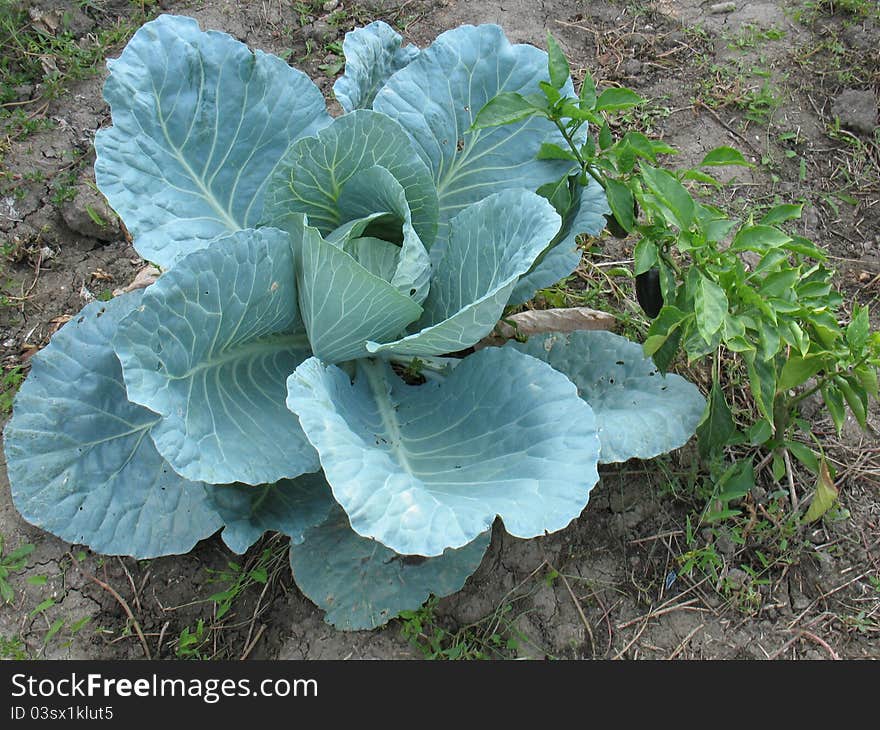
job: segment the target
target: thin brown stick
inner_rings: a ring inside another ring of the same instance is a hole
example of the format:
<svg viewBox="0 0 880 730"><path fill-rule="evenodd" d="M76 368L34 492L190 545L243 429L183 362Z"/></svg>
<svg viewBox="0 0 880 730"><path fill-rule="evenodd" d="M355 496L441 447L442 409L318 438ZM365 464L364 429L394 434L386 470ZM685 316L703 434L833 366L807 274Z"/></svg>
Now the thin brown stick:
<svg viewBox="0 0 880 730"><path fill-rule="evenodd" d="M818 636L806 630L798 629L797 633L804 637L808 638L822 647L827 651L832 660L840 660L841 658L828 643Z"/></svg>
<svg viewBox="0 0 880 730"><path fill-rule="evenodd" d="M170 621L166 621L161 628L157 644L156 653L157 658L161 656L161 651L164 638L166 632L171 622Z"/></svg>
<svg viewBox="0 0 880 730"><path fill-rule="evenodd" d="M721 117L712 109L703 102L698 100L694 105L694 109L704 109L723 127L730 133L746 145L756 154L760 155L760 151L752 144L750 140L738 132L721 119Z"/></svg>
<svg viewBox="0 0 880 730"><path fill-rule="evenodd" d="M681 610L689 607L701 599L693 598L682 603L655 610L626 622L617 626L618 630L626 628L643 620L649 620L677 610ZM699 611L703 612L707 609L695 608L690 608L689 610Z"/></svg>
<svg viewBox="0 0 880 730"><path fill-rule="evenodd" d="M687 644L694 636L697 632L704 628L705 624L701 624L692 630L682 641L679 645L670 655L666 660L673 660L682 652Z"/></svg>
<svg viewBox="0 0 880 730"><path fill-rule="evenodd" d="M560 576L564 584L584 625L589 637L593 655L595 655L597 647L592 629L590 624L586 617L581 605L576 596L568 580L564 574L557 570L551 565L550 567Z"/></svg>
<svg viewBox="0 0 880 730"><path fill-rule="evenodd" d="M262 636L266 629L266 625L262 623L253 639L250 643L246 648L240 658L242 661L246 660L249 655L259 640Z"/></svg>
<svg viewBox="0 0 880 730"><path fill-rule="evenodd" d="M153 659L145 637L137 620L128 604L113 587L94 576L88 575L86 576L104 590L111 594L124 610L128 617L132 622L134 628L144 650L145 655L148 660Z"/></svg>
<svg viewBox="0 0 880 730"><path fill-rule="evenodd" d="M17 106L21 106L31 104L40 101L41 97L31 99L11 102L0 104L0 108L7 108Z"/></svg>
<svg viewBox="0 0 880 730"><path fill-rule="evenodd" d="M767 657L768 660L772 660L776 659L780 656L786 651L802 637L796 635L785 642L782 646Z"/></svg>
<svg viewBox="0 0 880 730"><path fill-rule="evenodd" d="M124 563L121 557L116 557L123 570L127 578L132 589L134 602L139 612L142 610L136 585L130 573Z"/></svg>
<svg viewBox="0 0 880 730"><path fill-rule="evenodd" d="M655 535L628 541L628 544L640 544L653 541L664 538L682 535L685 534L680 530L673 530L667 532L659 533Z"/></svg>
<svg viewBox="0 0 880 730"><path fill-rule="evenodd" d="M246 648L250 643L253 632L254 626L260 612L263 599L272 581L267 580L261 593L258 599L250 622L247 636L245 642Z"/></svg>
<svg viewBox="0 0 880 730"><path fill-rule="evenodd" d="M644 632L648 625L648 621L646 619L631 641L612 658L612 660L620 660L625 653L635 644Z"/></svg>
<svg viewBox="0 0 880 730"><path fill-rule="evenodd" d="M793 511L797 512L799 508L799 501L796 490L792 465L790 455L787 448L783 450L783 455L788 481L791 503Z"/></svg>
<svg viewBox="0 0 880 730"><path fill-rule="evenodd" d="M814 600L791 622L787 628L787 630L792 630L801 619L821 601L842 590L857 581L862 579L868 575L868 571L861 574L841 585L823 594Z"/></svg>

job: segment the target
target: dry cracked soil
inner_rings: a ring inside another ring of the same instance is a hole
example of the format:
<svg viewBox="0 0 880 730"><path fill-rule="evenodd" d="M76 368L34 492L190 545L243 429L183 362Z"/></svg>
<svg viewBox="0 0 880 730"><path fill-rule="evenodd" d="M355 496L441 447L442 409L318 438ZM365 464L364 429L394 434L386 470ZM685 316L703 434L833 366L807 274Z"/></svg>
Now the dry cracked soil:
<svg viewBox="0 0 880 730"><path fill-rule="evenodd" d="M560 533L527 542L509 537L498 526L483 564L459 594L433 602L416 620L396 620L374 632L343 633L324 623L321 611L298 592L273 536L238 559L215 536L189 554L147 561L101 556L65 543L22 521L12 503L4 469L0 470L0 530L7 553L20 545L36 546L23 567L7 578L14 598L0 605L0 658L172 658L180 656L275 659L469 657L751 659L880 658L880 446L875 409L868 434L848 423L839 439L820 407L810 415L838 469L839 516L784 534L774 528L771 496L758 488L741 505L768 534L764 537L721 526L690 526L700 507L676 473L687 473L692 456L688 447L660 463L631 462L605 471L582 516ZM441 32L461 24L499 23L512 41L544 46L547 29L560 41L576 78L587 68L600 83L632 87L651 103L626 121L682 150L675 165L695 164L710 148L724 144L740 148L756 166L730 175L721 202L736 209L792 200L806 203L800 231L828 249L846 300L876 304L880 285L880 158L877 130L880 25L871 0L830 3L788 0L712 4L695 0L414 0L302 2L213 2L96 0L87 2L23 2L31 21L51 35L61 27L85 45L101 29L137 24L140 12L193 15L204 27L226 31L252 47L281 55L312 76L338 114L330 88L340 65L339 46L345 31L378 18L394 24L408 41L425 47ZM0 338L4 374L23 366L61 324L89 301L128 284L143 265L94 183L93 134L111 121L101 93L103 62L92 75L66 84L62 94L46 95L39 84L23 84L14 92L33 128L0 134L0 230L4 259ZM605 236L591 246L605 260L632 257L632 241L617 242ZM221 616L211 595L262 569L267 580L241 580L230 608ZM701 561L714 561L712 570L700 570Z"/></svg>

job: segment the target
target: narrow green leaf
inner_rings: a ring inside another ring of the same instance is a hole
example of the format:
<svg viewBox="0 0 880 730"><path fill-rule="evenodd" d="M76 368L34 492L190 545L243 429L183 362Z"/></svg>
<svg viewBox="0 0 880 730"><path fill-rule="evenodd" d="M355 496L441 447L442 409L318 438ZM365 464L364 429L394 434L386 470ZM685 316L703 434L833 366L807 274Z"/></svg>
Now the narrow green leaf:
<svg viewBox="0 0 880 730"><path fill-rule="evenodd" d="M853 387L853 383L849 378L843 377L837 377L833 380L843 394L844 398L860 427L865 430L867 423L867 400L865 392L857 378L852 378L856 387Z"/></svg>
<svg viewBox="0 0 880 730"><path fill-rule="evenodd" d="M766 361L774 357L780 351L781 345L781 340L779 330L766 320L762 318L757 321L761 354L761 358Z"/></svg>
<svg viewBox="0 0 880 730"><path fill-rule="evenodd" d="M571 206L572 201L567 176L563 176L559 181L545 184L537 189L537 194L549 201L559 215L563 218Z"/></svg>
<svg viewBox="0 0 880 730"><path fill-rule="evenodd" d="M877 399L880 392L880 388L878 388L878 378L877 369L870 365L864 365L855 369L854 373L865 390L869 394Z"/></svg>
<svg viewBox="0 0 880 730"><path fill-rule="evenodd" d="M484 128L504 125L523 120L530 117L538 115L547 116L546 110L542 109L516 92L502 92L489 101L478 113L471 128L475 130Z"/></svg>
<svg viewBox="0 0 880 730"><path fill-rule="evenodd" d="M781 246L792 241L791 237L779 229L772 226L760 225L743 227L736 235L729 250L736 251L749 250L763 253L769 249Z"/></svg>
<svg viewBox="0 0 880 730"><path fill-rule="evenodd" d="M562 89L569 77L570 73L569 65L564 53L558 43L548 30L547 37L548 59L548 70L551 84L557 89Z"/></svg>
<svg viewBox="0 0 880 730"><path fill-rule="evenodd" d="M772 207L759 221L760 225L773 226L791 220L800 218L802 213L803 204L782 204Z"/></svg>
<svg viewBox="0 0 880 730"><path fill-rule="evenodd" d="M661 259L658 259L658 265L660 276L661 290L664 301L675 302L679 284L674 270Z"/></svg>
<svg viewBox="0 0 880 730"><path fill-rule="evenodd" d="M805 467L814 474L819 474L819 462L813 450L805 444L794 441L786 441L785 446L794 457Z"/></svg>
<svg viewBox="0 0 880 730"><path fill-rule="evenodd" d="M665 170L659 169L643 164L641 168L643 180L664 206L668 208L673 217L673 221L680 229L685 230L689 229L694 217L694 202L690 194L681 184L675 176Z"/></svg>
<svg viewBox="0 0 880 730"><path fill-rule="evenodd" d="M826 359L820 356L804 357L795 355L788 358L780 373L777 386L779 392L783 392L801 385L827 365Z"/></svg>
<svg viewBox="0 0 880 730"><path fill-rule="evenodd" d="M658 154L678 154L676 149L660 141L650 139L640 132L635 131L631 131L624 134L623 141L632 147L636 154L654 163Z"/></svg>
<svg viewBox="0 0 880 730"><path fill-rule="evenodd" d="M719 347L721 340L721 329L717 331L707 339L697 326L696 327L692 321L683 332L682 337L683 342L682 346L688 357L688 362L693 363L699 360L705 356L714 352Z"/></svg>
<svg viewBox="0 0 880 730"><path fill-rule="evenodd" d="M32 617L37 615L47 610L56 604L53 598L47 598L36 606L29 614Z"/></svg>
<svg viewBox="0 0 880 730"><path fill-rule="evenodd" d="M556 103L562 99L562 95L558 89L553 85L544 81L539 81L539 87L543 92L549 107L553 107Z"/></svg>
<svg viewBox="0 0 880 730"><path fill-rule="evenodd" d="M654 241L648 238L641 238L637 244L634 251L634 274L639 275L651 269L658 264L658 249Z"/></svg>
<svg viewBox="0 0 880 730"><path fill-rule="evenodd" d="M867 307L856 305L850 322L847 326L845 332L846 340L854 354L860 354L867 343L870 332L870 324Z"/></svg>
<svg viewBox="0 0 880 730"><path fill-rule="evenodd" d="M748 162L741 152L729 146L719 146L709 151L704 157L699 166L719 166L732 165L750 167L755 166Z"/></svg>
<svg viewBox="0 0 880 730"><path fill-rule="evenodd" d="M714 219L704 224L703 229L707 241L716 243L725 239L732 229L736 227L739 221L720 218Z"/></svg>
<svg viewBox="0 0 880 730"><path fill-rule="evenodd" d="M821 389L824 401L835 425L836 430L839 435L845 420L845 413L844 398L839 388L831 384L825 384Z"/></svg>
<svg viewBox="0 0 880 730"><path fill-rule="evenodd" d="M706 512L702 519L705 524L712 524L726 520L741 514L741 511L737 509L725 509L716 511L712 510Z"/></svg>
<svg viewBox="0 0 880 730"><path fill-rule="evenodd" d="M736 462L729 467L719 480L718 486L720 490L716 498L726 502L741 498L748 494L755 485L754 469L751 459L745 459Z"/></svg>
<svg viewBox="0 0 880 730"><path fill-rule="evenodd" d="M682 174L682 179L688 180L692 180L718 188L722 187L722 184L719 180L712 176L695 169L687 170Z"/></svg>
<svg viewBox="0 0 880 730"><path fill-rule="evenodd" d="M48 579L47 575L35 575L27 578L26 581L29 585L38 586L42 586L46 584Z"/></svg>
<svg viewBox="0 0 880 730"><path fill-rule="evenodd" d="M624 88L608 88L599 95L595 108L598 111L614 111L627 109L645 102L644 99L630 89Z"/></svg>
<svg viewBox="0 0 880 730"><path fill-rule="evenodd" d="M780 265L785 264L787 265L789 254L787 251L780 249L770 249L763 255L754 270L754 274L765 274L771 271L778 269Z"/></svg>
<svg viewBox="0 0 880 730"><path fill-rule="evenodd" d="M772 462L771 471L774 481L778 482L785 474L786 468L783 457L780 451L776 450L774 453Z"/></svg>
<svg viewBox="0 0 880 730"><path fill-rule="evenodd" d="M736 430L731 411L727 403L723 390L717 381L713 381L704 416L696 430L700 454L704 457L708 457L711 453L720 451L727 443Z"/></svg>
<svg viewBox="0 0 880 730"><path fill-rule="evenodd" d="M728 312L729 305L727 297L723 289L700 272L696 289L694 293L694 302L697 328L708 342L715 333L719 331Z"/></svg>
<svg viewBox="0 0 880 730"><path fill-rule="evenodd" d="M620 173L627 174L631 173L635 169L636 155L632 148L628 144L624 143L619 145L617 153L617 166Z"/></svg>
<svg viewBox="0 0 880 730"><path fill-rule="evenodd" d="M52 639L61 629L65 623L65 619L61 618L57 618L52 624L46 634L43 641L44 645L48 645Z"/></svg>
<svg viewBox="0 0 880 730"><path fill-rule="evenodd" d="M783 247L788 250L821 261L827 260L827 254L810 240L800 236L793 236L791 240L784 244Z"/></svg>
<svg viewBox="0 0 880 730"><path fill-rule="evenodd" d="M601 128L598 137L598 141L601 149L605 150L612 146L613 140L608 122L606 121Z"/></svg>
<svg viewBox="0 0 880 730"><path fill-rule="evenodd" d="M582 107L591 110L595 108L597 97L595 82L588 70L585 73L580 90L579 97L582 103Z"/></svg>
<svg viewBox="0 0 880 730"><path fill-rule="evenodd" d="M613 178L607 177L605 180L605 189L607 200L615 218L623 229L628 232L632 231L635 225L634 210L634 201L632 193L627 185Z"/></svg>
<svg viewBox="0 0 880 730"><path fill-rule="evenodd" d="M756 446L764 444L772 437L773 433L772 424L765 419L761 419L750 427L747 432L747 437L751 445Z"/></svg>
<svg viewBox="0 0 880 730"><path fill-rule="evenodd" d="M71 626L69 630L70 635L73 636L77 634L83 627L91 621L92 617L90 616L85 616L80 619L74 622Z"/></svg>
<svg viewBox="0 0 880 730"><path fill-rule="evenodd" d="M774 401L777 390L777 375L774 359L764 360L760 351L753 353L745 353L750 389L761 414L770 422L774 422L774 415L773 411Z"/></svg>
<svg viewBox="0 0 880 730"><path fill-rule="evenodd" d="M772 273L765 277L759 288L759 293L764 296L769 297L781 297L791 291L794 285L798 280L800 275L798 270L789 268Z"/></svg>
<svg viewBox="0 0 880 730"><path fill-rule="evenodd" d="M647 339L643 345L643 350L646 357L652 357L666 341L672 333L680 327L686 317L685 313L673 306L665 305L650 326Z"/></svg>
<svg viewBox="0 0 880 730"><path fill-rule="evenodd" d="M580 150L581 156L585 159L591 159L595 156L596 150L596 143L594 138L592 135L588 135Z"/></svg>
<svg viewBox="0 0 880 730"><path fill-rule="evenodd" d="M577 160L571 150L565 149L558 145L544 142L541 146L537 155L537 159L546 160Z"/></svg>
<svg viewBox="0 0 880 730"><path fill-rule="evenodd" d="M4 561L8 564L17 562L34 552L35 548L34 544L27 543L18 547L5 557Z"/></svg>

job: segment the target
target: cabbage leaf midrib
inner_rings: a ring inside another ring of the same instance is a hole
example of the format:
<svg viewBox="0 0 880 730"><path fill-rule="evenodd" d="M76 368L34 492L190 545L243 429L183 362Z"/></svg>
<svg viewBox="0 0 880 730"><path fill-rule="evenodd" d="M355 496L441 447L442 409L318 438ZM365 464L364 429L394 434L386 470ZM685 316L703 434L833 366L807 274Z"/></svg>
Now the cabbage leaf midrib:
<svg viewBox="0 0 880 730"><path fill-rule="evenodd" d="M272 335L250 341L245 344L223 348L217 353L200 361L197 365L178 375L169 374L169 380L184 380L192 378L203 371L218 368L229 362L253 358L262 354L309 349L309 341L306 333Z"/></svg>
<svg viewBox="0 0 880 730"><path fill-rule="evenodd" d="M387 442L388 449L393 455L398 464L409 474L420 481L415 469L409 461L409 457L403 445L403 436L397 416L397 407L391 399L388 389L388 383L385 376L385 366L384 361L369 359L361 362L362 370L366 376L383 427Z"/></svg>

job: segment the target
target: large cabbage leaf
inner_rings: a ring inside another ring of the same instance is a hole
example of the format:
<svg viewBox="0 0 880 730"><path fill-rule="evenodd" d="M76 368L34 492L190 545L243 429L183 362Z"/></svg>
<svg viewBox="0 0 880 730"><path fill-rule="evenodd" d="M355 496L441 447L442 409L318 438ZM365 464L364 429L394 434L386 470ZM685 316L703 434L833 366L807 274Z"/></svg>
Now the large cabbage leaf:
<svg viewBox="0 0 880 730"><path fill-rule="evenodd" d="M288 406L298 415L304 431L318 451L327 480L358 534L376 539L398 553L438 556L447 548L460 548L488 529L499 514L508 532L519 537L532 537L561 529L580 514L597 479L598 440L594 415L568 379L539 360L508 349L487 348L462 360L443 383L430 382L420 386L406 385L384 361L359 360L357 377L353 383L344 371L313 358L303 363L288 380Z"/></svg>
<svg viewBox="0 0 880 730"><path fill-rule="evenodd" d="M336 505L323 474L319 473L305 474L294 480L282 480L274 484L255 486L237 484L233 485L219 485L209 491L213 505L226 524L221 536L229 548L239 554L243 553L267 531L277 531L289 536L292 544L303 543L307 529L322 523Z"/></svg>
<svg viewBox="0 0 880 730"><path fill-rule="evenodd" d="M526 343L510 342L505 346L544 360L561 373L565 373L575 384L581 397L590 404L596 416L601 446L600 463L622 462L632 458L648 459L684 445L694 433L704 411L705 401L696 386L675 374L661 375L651 359L644 356L641 345L613 333L602 331L580 331L565 335L556 333L532 336Z"/></svg>
<svg viewBox="0 0 880 730"><path fill-rule="evenodd" d="M339 200L340 208L351 221L366 220L374 221L377 211L387 211L380 226L378 220L374 223L375 233L384 235L383 244L380 249L386 253L394 253L394 267L386 280L401 292L421 304L428 294L431 278L431 264L428 252L412 224L412 215L403 187L386 168L375 166L361 171L352 176L345 186ZM375 253L376 244L366 247L371 255ZM398 252L394 243L397 238L402 238ZM369 222L363 233L370 228ZM381 265L376 271L382 271Z"/></svg>
<svg viewBox="0 0 880 730"><path fill-rule="evenodd" d="M269 182L263 224L289 229L288 220L301 213L307 215L309 222L326 235L358 214L347 214L339 202L349 180L358 173L376 166L386 168L402 187L411 211L412 224L424 245L430 247L435 238L438 214L437 195L430 172L418 155L416 147L400 124L386 116L369 110L359 110L335 119L332 124L313 137L307 137L295 143L285 155ZM374 208L369 213L381 212Z"/></svg>
<svg viewBox="0 0 880 730"><path fill-rule="evenodd" d="M526 190L508 190L490 196L468 207L452 220L450 240L439 255L432 249L434 277L424 306L425 310L416 327L419 331L397 341L384 344L368 343L367 348L372 352L399 355L432 355L459 351L474 344L492 331L521 275L526 272L559 228L559 216L544 198Z"/></svg>
<svg viewBox="0 0 880 730"><path fill-rule="evenodd" d="M287 234L274 228L238 231L208 248L191 252L147 290L140 305L121 322L113 343L122 365L129 398L163 416L150 432L158 450L182 476L211 483L241 482L256 485L317 470L318 462L295 417L285 408L286 378L311 352L298 317L293 253Z"/></svg>
<svg viewBox="0 0 880 730"><path fill-rule="evenodd" d="M31 372L15 398L14 413L4 432L6 461L14 504L25 519L67 541L87 545L97 552L146 558L187 552L223 525L208 496L206 485L181 478L161 457L149 436L160 416L127 399L121 367L109 343L121 318L141 303L140 291L105 302L92 302L55 334L49 345L32 358Z"/></svg>
<svg viewBox="0 0 880 730"><path fill-rule="evenodd" d="M557 180L572 168L569 161L535 159L541 143L557 136L554 126L546 119L534 118L515 124L471 131L470 127L481 108L500 92L539 93L539 82L548 80L546 53L531 45L510 43L498 25L464 25L443 33L413 61L390 77L376 95L373 108L397 120L416 142L418 153L431 170L439 199L440 218L436 245L442 248L449 237L448 222L470 204L508 188L523 188L534 191L544 184ZM570 80L565 87L565 92L574 93Z"/></svg>
<svg viewBox="0 0 880 730"><path fill-rule="evenodd" d="M168 268L183 254L203 246L220 234L255 226L261 218L265 184L285 150L298 138L312 135L331 122L321 92L306 75L277 57L250 49L223 32L202 32L192 18L163 15L139 29L118 59L108 62L110 73L103 93L112 108L113 126L96 134L96 179L99 187L133 235L135 248L144 258Z"/></svg>
<svg viewBox="0 0 880 730"><path fill-rule="evenodd" d="M334 94L345 112L363 108L370 108L377 92L392 74L409 64L421 52L413 45L402 46L402 37L383 21L374 21L368 25L346 33L343 43L343 52L345 59L345 72L333 85Z"/></svg>
<svg viewBox="0 0 880 730"><path fill-rule="evenodd" d="M301 223L299 233L293 232L294 245L298 248L297 273L302 313L312 350L316 356L330 363L346 361L367 355L366 342L372 339L390 339L402 332L405 327L421 315L422 307L387 281L373 273L346 250L324 239L316 228Z"/></svg>
<svg viewBox="0 0 880 730"><path fill-rule="evenodd" d="M325 620L341 630L372 629L386 623L402 611L418 609L431 595L442 597L460 590L469 576L478 568L490 541L490 531L485 532L460 549L448 549L440 556L428 558L397 554L373 540L362 537L352 530L345 512L337 507L323 523L307 531L303 544L291 547L290 560L296 582L305 595L326 611Z"/></svg>
<svg viewBox="0 0 880 730"><path fill-rule="evenodd" d="M587 185L582 186L570 210L566 213L561 227L548 249L533 266L533 268L521 278L511 294L508 305L518 305L532 298L538 290L551 286L568 276L577 268L581 258L581 253L576 244L577 236L581 234L592 236L598 236L606 225L605 214L611 213L604 190L594 179L589 178Z"/></svg>

